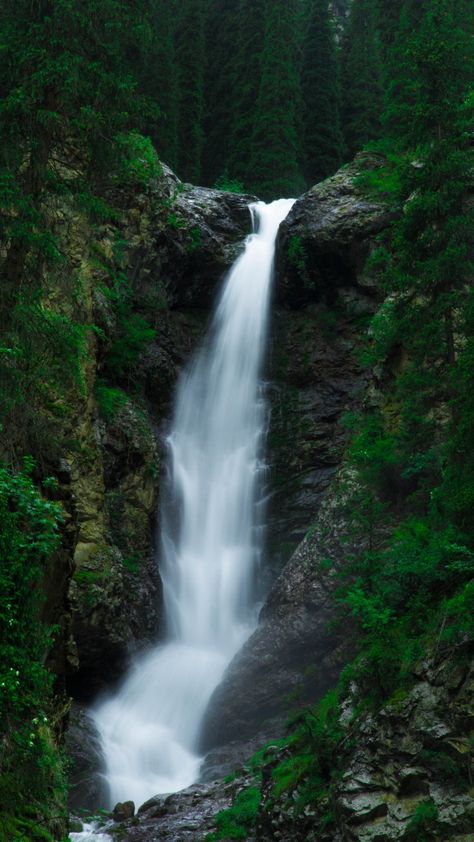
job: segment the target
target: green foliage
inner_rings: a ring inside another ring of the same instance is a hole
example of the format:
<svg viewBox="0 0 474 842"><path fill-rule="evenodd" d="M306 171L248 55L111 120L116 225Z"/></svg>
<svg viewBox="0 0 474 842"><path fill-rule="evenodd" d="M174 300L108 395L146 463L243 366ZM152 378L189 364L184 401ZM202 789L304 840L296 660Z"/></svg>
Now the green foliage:
<svg viewBox="0 0 474 842"><path fill-rule="evenodd" d="M17 474L0 466L0 731L3 748L0 776L0 800L2 804L2 815L0 819L0 841L9 842L13 839L27 839L33 842L53 839L48 829L50 822L50 800L61 800L64 794L64 785L62 761L52 739L49 722L52 678L45 666L45 657L52 640L52 630L45 627L41 619L42 603L40 586L46 564L60 544L59 527L62 518L60 506L42 497L34 485L30 475L33 468L32 460L25 460L25 469Z"/></svg>
<svg viewBox="0 0 474 842"><path fill-rule="evenodd" d="M218 812L215 821L218 831L207 835L206 842L217 842L217 840L243 840L247 839L254 824L259 807L261 794L259 787L248 787L238 793L231 808Z"/></svg>
<svg viewBox="0 0 474 842"><path fill-rule="evenodd" d="M107 386L103 381L98 381L95 390L95 395L100 414L107 421L112 421L115 417L120 408L126 405L128 398L125 392L119 388Z"/></svg>
<svg viewBox="0 0 474 842"><path fill-rule="evenodd" d="M157 178L161 175L162 169L156 151L149 138L135 131L124 134L119 134L116 138L119 158L114 175L120 184L136 184L145 188L151 180Z"/></svg>
<svg viewBox="0 0 474 842"><path fill-rule="evenodd" d="M406 835L406 839L418 842L429 842L433 837L433 831L436 825L438 814L438 809L432 800L427 800L419 805L409 823Z"/></svg>
<svg viewBox="0 0 474 842"><path fill-rule="evenodd" d="M237 194L241 194L245 192L245 189L243 183L237 179L230 178L226 170L223 174L216 179L214 186L216 189Z"/></svg>
<svg viewBox="0 0 474 842"><path fill-rule="evenodd" d="M339 65L337 58L335 35L330 18L327 0L316 0L311 4L312 8L310 19L305 38L302 71L304 158L304 170L306 181L310 185L322 180L335 171L342 161L343 139L341 124L340 80Z"/></svg>

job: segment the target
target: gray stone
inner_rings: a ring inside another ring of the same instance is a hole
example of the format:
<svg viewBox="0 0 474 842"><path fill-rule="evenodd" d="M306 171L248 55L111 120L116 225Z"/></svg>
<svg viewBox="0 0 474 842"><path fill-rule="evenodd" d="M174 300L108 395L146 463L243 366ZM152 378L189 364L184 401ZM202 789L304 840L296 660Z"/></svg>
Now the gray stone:
<svg viewBox="0 0 474 842"><path fill-rule="evenodd" d="M280 229L277 258L278 276L278 300L296 309L309 301L322 300L334 302L340 289L357 287L370 298L376 296L373 280L363 273L364 264L376 236L395 218L397 211L383 203L367 196L357 182L358 177L365 171L378 168L385 163L384 158L370 153L360 153L351 164L344 167L333 176L314 186L298 200Z"/></svg>
<svg viewBox="0 0 474 842"><path fill-rule="evenodd" d="M116 804L111 814L111 818L116 822L121 823L126 821L134 817L135 813L135 805L133 801L127 801L125 802Z"/></svg>

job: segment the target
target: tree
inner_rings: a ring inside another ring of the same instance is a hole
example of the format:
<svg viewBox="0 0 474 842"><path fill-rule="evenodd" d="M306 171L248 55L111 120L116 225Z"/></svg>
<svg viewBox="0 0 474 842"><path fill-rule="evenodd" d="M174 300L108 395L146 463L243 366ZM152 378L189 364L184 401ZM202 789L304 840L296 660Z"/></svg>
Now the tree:
<svg viewBox="0 0 474 842"><path fill-rule="evenodd" d="M204 0L189 0L183 8L177 36L177 53L179 76L178 168L180 177L198 184L201 176L204 137L203 132L204 108L205 29L205 11Z"/></svg>
<svg viewBox="0 0 474 842"><path fill-rule="evenodd" d="M343 116L343 126L348 153L351 157L369 141L379 136L381 123L382 97L381 75L382 71L379 38L376 23L375 0L354 0L351 7L347 30L343 39L342 54Z"/></svg>
<svg viewBox="0 0 474 842"><path fill-rule="evenodd" d="M238 82L236 74L236 60L237 40L236 35L239 25L239 4L231 0L211 0L206 22L206 63L205 86L205 112L204 131L206 140L203 155L203 170L205 183L213 184L219 176L224 174L228 166L232 130L235 114L234 100Z"/></svg>
<svg viewBox="0 0 474 842"><path fill-rule="evenodd" d="M140 90L158 106L159 112L154 114L151 119L145 123L144 130L152 139L156 146L160 158L173 168L178 166L178 71L174 40L176 24L173 5L169 0L150 0L150 24L151 36L147 45L138 55L138 78Z"/></svg>
<svg viewBox="0 0 474 842"><path fill-rule="evenodd" d="M342 159L343 138L340 122L340 93L339 72L334 31L330 19L327 0L314 0L309 26L306 34L302 78L303 103L304 151L304 173L309 185L321 180L336 170Z"/></svg>
<svg viewBox="0 0 474 842"><path fill-rule="evenodd" d="M258 118L257 109L257 93L261 76L265 34L265 19L266 7L265 0L241 0L238 4L239 15L238 26L236 33L236 49L234 59L235 87L232 100L232 119L227 167L229 175L247 184L251 183L252 173L248 166L252 156L253 130Z"/></svg>
<svg viewBox="0 0 474 842"><path fill-rule="evenodd" d="M301 111L300 63L298 29L295 24L301 13L301 6L298 0L275 0L267 4L264 50L262 56L261 76L252 139L252 153L249 170L252 179L249 186L265 199L281 195L298 195L304 187L300 167L300 142L298 130Z"/></svg>
<svg viewBox="0 0 474 842"><path fill-rule="evenodd" d="M66 143L79 146L87 180L101 179L110 167L111 158L118 153L117 135L130 128L140 126L143 114L150 113L149 104L139 94L130 59L149 37L148 0L136 0L125 5L116 0L86 0L81 4L68 0L41 0L32 6L27 0L5 0L0 9L0 28L2 32L2 61L0 71L0 175L4 199L0 215L0 235L7 243L8 252L4 266L4 313L9 311L21 278L25 284L25 260L28 249L33 248L43 256L49 257L55 252L51 236L41 228L41 195L46 188L50 191L61 182L60 147Z"/></svg>

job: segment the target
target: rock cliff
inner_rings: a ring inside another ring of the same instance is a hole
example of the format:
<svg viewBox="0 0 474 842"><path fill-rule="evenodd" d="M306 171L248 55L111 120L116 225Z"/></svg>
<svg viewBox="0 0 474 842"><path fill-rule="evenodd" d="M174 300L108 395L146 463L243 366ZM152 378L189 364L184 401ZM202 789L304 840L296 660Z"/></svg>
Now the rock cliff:
<svg viewBox="0 0 474 842"><path fill-rule="evenodd" d="M161 443L157 431L169 411L171 394L180 369L201 331L209 299L224 271L232 263L250 226L249 198L184 185L165 167L161 177L142 190L132 186L113 190L107 200L116 211L114 221L92 226L75 206L62 201L54 209L54 223L75 289L76 301L72 302L68 290L53 304L60 309L76 308L85 323L94 324L83 366L83 387L71 394L63 431L67 443L56 472L60 479L62 500L68 513L73 575L69 595L72 614L72 636L69 649L69 689L79 698L89 698L121 673L131 647L157 636L160 622L160 579L154 559L156 513L159 485ZM131 289L132 314L145 315L151 328L137 353L133 373L113 372L107 360L117 344L133 341L121 335L120 314L110 293L110 276ZM183 311L195 307L196 313Z"/></svg>
<svg viewBox="0 0 474 842"><path fill-rule="evenodd" d="M257 839L261 842L276 840L283 842L394 842L398 840L442 842L467 842L472 838L474 819L472 736L474 732L472 645L467 644L442 655L433 652L418 666L413 687L409 692L399 694L376 715L355 716L350 731L350 750L340 746L344 761L330 797L308 807L301 813L297 808L298 791L285 792L284 797L272 798L271 765L264 772L263 796L258 823ZM352 715L348 698L348 716Z"/></svg>

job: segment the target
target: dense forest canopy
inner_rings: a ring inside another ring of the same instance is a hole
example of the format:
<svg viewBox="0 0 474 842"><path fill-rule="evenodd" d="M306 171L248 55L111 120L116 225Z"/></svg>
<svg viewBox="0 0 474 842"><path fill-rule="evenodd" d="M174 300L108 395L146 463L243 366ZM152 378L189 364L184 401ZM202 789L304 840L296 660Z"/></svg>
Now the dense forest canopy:
<svg viewBox="0 0 474 842"><path fill-rule="evenodd" d="M159 159L177 170L180 179L269 198L298 194L331 174L367 145L384 163L360 187L396 208L393 225L369 260L387 300L368 326L363 364L370 368L388 366L393 403L390 412L368 406L348 422L353 434L349 459L361 482L353 502L354 528L384 536L352 563L338 598L356 620L363 654L350 673L372 710L409 679L410 669L431 635L442 645L472 634L474 534L474 303L472 283L473 208L466 195L473 178L473 58L474 12L471 0L200 0L3 0L0 9L0 238L1 242L0 365L2 464L0 468L0 685L1 735L0 800L8 815L2 840L20 838L32 815L18 808L29 800L47 816L52 795L65 787L61 762L46 727L54 688L43 659L54 630L43 627L40 600L34 590L46 558L57 551L62 514L54 502L55 478L46 481L66 445L59 431L69 388L81 388L90 332L99 330L73 313L44 307L44 271L61 287L70 280L61 273L63 256L46 220L45 197L72 197L94 225L110 219L109 194L115 183L133 180L142 185L159 172ZM145 316L133 313L133 290L112 285L108 295L118 314L121 333L103 368L108 388L118 388L153 330ZM327 706L317 736L333 763L330 725ZM314 774L323 788L329 785L327 769L316 758ZM53 839L30 830L27 839ZM54 406L46 424L41 412Z"/></svg>

